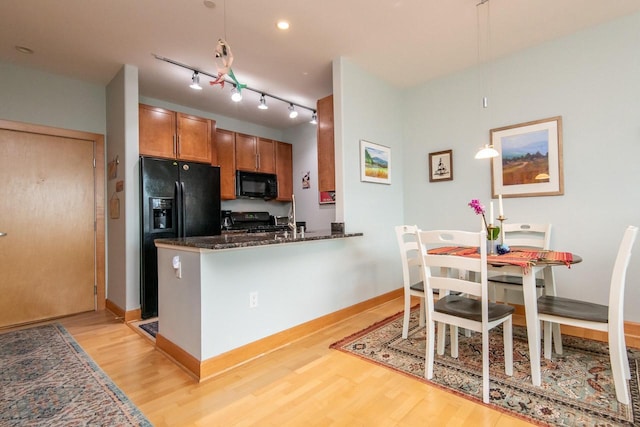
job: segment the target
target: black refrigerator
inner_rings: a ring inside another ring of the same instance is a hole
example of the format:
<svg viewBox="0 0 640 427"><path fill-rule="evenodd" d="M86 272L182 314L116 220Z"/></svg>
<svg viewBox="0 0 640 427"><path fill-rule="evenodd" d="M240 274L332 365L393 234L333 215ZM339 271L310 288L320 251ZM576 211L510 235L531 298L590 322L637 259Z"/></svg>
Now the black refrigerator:
<svg viewBox="0 0 640 427"><path fill-rule="evenodd" d="M145 157L140 157L141 238L141 314L143 319L158 316L158 284L157 251L153 240L160 238L218 235L221 233L220 198L220 168L206 164Z"/></svg>

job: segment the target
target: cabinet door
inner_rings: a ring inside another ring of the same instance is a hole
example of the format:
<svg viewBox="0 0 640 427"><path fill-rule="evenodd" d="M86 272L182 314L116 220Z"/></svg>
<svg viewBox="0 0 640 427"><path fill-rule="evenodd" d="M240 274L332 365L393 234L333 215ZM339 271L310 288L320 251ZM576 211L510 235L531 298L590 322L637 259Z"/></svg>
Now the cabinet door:
<svg viewBox="0 0 640 427"><path fill-rule="evenodd" d="M278 185L278 195L277 200L284 201L292 201L293 187L292 158L292 145L286 143L275 141L276 165L276 169Z"/></svg>
<svg viewBox="0 0 640 427"><path fill-rule="evenodd" d="M240 170L253 171L257 171L257 158L256 151L257 137L236 132L235 137L236 168L236 169Z"/></svg>
<svg viewBox="0 0 640 427"><path fill-rule="evenodd" d="M141 155L166 158L175 158L176 154L175 140L176 116L174 112L162 108L139 104L139 151Z"/></svg>
<svg viewBox="0 0 640 427"><path fill-rule="evenodd" d="M317 107L318 120L317 133L318 169L318 186L319 191L335 191L335 159L334 136L333 97L334 96L330 95L317 101Z"/></svg>
<svg viewBox="0 0 640 427"><path fill-rule="evenodd" d="M216 134L215 132L216 138L215 144L217 153L218 164L220 167L220 171L221 199L226 200L235 199L235 135L233 132L222 129L217 129Z"/></svg>
<svg viewBox="0 0 640 427"><path fill-rule="evenodd" d="M210 163L211 161L211 123L209 119L178 113L177 112L178 148L177 157L181 160Z"/></svg>
<svg viewBox="0 0 640 427"><path fill-rule="evenodd" d="M270 173L276 173L275 156L275 141L267 139L262 138L258 138L257 141L258 169L259 172Z"/></svg>

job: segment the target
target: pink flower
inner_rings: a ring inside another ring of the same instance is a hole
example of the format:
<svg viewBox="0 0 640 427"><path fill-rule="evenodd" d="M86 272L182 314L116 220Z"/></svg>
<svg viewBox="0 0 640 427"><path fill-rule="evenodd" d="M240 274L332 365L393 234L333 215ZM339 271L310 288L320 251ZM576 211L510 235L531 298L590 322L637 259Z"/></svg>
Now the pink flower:
<svg viewBox="0 0 640 427"><path fill-rule="evenodd" d="M472 199L468 205L475 211L476 215L483 215L483 218L485 212L484 207L478 199Z"/></svg>

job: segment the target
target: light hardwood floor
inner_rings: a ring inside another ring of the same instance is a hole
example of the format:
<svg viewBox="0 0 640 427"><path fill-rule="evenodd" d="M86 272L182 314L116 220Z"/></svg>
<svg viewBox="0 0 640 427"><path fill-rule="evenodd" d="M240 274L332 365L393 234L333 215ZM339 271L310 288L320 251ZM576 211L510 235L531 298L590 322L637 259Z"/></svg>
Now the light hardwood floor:
<svg viewBox="0 0 640 427"><path fill-rule="evenodd" d="M107 311L83 314L59 320L85 350L141 410L155 426L470 426L519 426L532 425L521 420L382 367L329 348L332 343L402 310L402 299L397 299L362 313L201 383L197 383L192 377L155 349L153 343Z"/></svg>

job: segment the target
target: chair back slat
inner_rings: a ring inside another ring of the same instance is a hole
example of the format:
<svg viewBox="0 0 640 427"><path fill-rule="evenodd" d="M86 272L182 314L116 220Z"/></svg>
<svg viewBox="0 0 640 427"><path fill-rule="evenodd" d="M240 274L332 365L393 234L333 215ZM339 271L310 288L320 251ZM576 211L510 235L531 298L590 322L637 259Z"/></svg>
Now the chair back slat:
<svg viewBox="0 0 640 427"><path fill-rule="evenodd" d="M505 243L510 246L523 246L539 248L547 250L550 246L551 224L516 223L511 223L505 222L503 225L505 236Z"/></svg>
<svg viewBox="0 0 640 427"><path fill-rule="evenodd" d="M421 262L421 253L416 234L419 229L416 225L400 225L395 227L395 230L401 257L403 276L403 283L406 290L413 284L419 281L421 274L419 270Z"/></svg>

